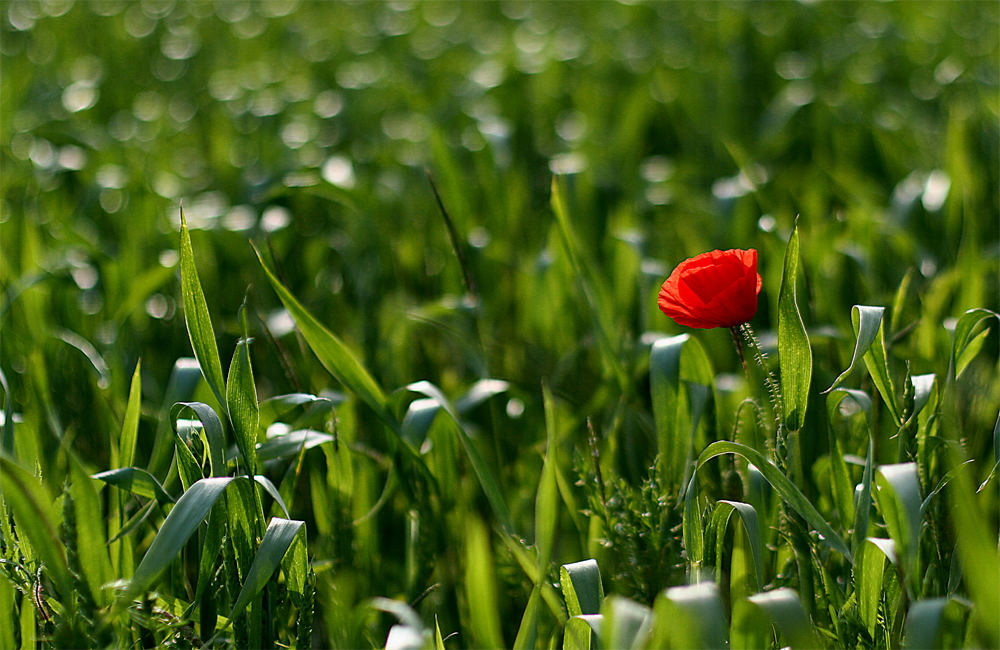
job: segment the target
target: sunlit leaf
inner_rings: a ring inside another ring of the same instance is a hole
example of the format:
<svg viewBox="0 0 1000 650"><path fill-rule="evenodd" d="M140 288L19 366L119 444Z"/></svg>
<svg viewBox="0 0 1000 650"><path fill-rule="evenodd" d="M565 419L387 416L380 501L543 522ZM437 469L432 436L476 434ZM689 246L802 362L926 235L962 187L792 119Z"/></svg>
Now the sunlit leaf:
<svg viewBox="0 0 1000 650"><path fill-rule="evenodd" d="M804 425L812 372L812 354L808 336L797 303L797 280L799 261L799 238L796 224L790 237L786 248L778 302L778 339L779 363L783 402L783 415L785 426L791 431L799 431Z"/></svg>
<svg viewBox="0 0 1000 650"><path fill-rule="evenodd" d="M261 592L275 571L280 565L295 536L304 525L303 521L272 518L267 528L254 557L252 565L230 614L230 619L236 619L251 600Z"/></svg>

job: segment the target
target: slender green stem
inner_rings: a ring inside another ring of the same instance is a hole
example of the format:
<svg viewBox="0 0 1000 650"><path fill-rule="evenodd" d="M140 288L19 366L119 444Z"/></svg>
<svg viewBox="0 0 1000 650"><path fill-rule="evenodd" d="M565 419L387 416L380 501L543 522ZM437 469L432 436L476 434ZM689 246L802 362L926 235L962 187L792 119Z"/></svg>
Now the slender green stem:
<svg viewBox="0 0 1000 650"><path fill-rule="evenodd" d="M775 460L778 467L785 473L788 466L788 453L786 435L783 425L783 399L779 382L768 364L767 357L761 348L758 339L748 322L731 328L739 355L749 379L749 371L743 353L741 344L745 344L754 360L764 373L764 379L774 415L775 425Z"/></svg>

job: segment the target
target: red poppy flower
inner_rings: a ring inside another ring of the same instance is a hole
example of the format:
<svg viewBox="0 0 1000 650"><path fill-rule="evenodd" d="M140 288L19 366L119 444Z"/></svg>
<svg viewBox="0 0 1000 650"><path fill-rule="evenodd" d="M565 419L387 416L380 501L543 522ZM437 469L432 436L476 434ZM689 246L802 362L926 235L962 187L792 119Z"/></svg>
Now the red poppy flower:
<svg viewBox="0 0 1000 650"><path fill-rule="evenodd" d="M678 265L663 284L658 297L658 305L662 312L681 325L696 328L732 327L749 321L757 311L757 298L763 282L757 271L757 250L733 249L724 251L714 250L686 260Z"/></svg>

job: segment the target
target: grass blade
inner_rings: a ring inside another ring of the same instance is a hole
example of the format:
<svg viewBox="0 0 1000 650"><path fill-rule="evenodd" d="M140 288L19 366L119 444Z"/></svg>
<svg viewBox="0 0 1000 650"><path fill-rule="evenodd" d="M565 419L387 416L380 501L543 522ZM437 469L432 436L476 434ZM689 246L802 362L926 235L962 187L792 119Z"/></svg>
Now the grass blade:
<svg viewBox="0 0 1000 650"><path fill-rule="evenodd" d="M604 625L601 634L601 647L607 648L636 649L645 647L651 633L653 614L650 608L632 600L621 596L613 595L608 597L603 606Z"/></svg>
<svg viewBox="0 0 1000 650"><path fill-rule="evenodd" d="M156 478L141 468L127 467L93 474L91 478L103 481L124 491L149 499L155 499L162 506L174 503L175 499L165 490Z"/></svg>
<svg viewBox="0 0 1000 650"><path fill-rule="evenodd" d="M342 384L366 404L388 425L395 431L399 432L399 424L394 416L389 412L384 392L345 344L309 312L298 301L278 279L274 272L258 250L254 247L255 252L265 273L282 303L292 316L310 348L327 370Z"/></svg>
<svg viewBox="0 0 1000 650"><path fill-rule="evenodd" d="M658 648L723 648L728 645L727 632L729 626L726 620L725 610L716 584L712 582L702 582L692 585L672 587L664 591L656 600L654 606L654 624L651 647Z"/></svg>
<svg viewBox="0 0 1000 650"><path fill-rule="evenodd" d="M709 445L699 457L696 468L701 468L707 461L722 454L733 453L741 455L758 468L762 475L774 488L783 500L802 516L808 524L823 536L825 543L851 561L852 556L850 551L839 536L805 496L776 466L755 450L740 444L727 441L718 441Z"/></svg>
<svg viewBox="0 0 1000 650"><path fill-rule="evenodd" d="M259 411L249 352L248 328L245 303L240 309L240 316L243 337L238 344L230 365L226 388L227 405L237 445L240 450L248 475L256 475L257 468L256 447L259 424Z"/></svg>
<svg viewBox="0 0 1000 650"><path fill-rule="evenodd" d="M620 360L622 354L612 343L617 339L611 335L614 330L610 316L611 312L598 289L585 272L581 252L569 220L557 178L553 177L551 188L551 204L556 220L561 241L570 263L579 288L585 299L594 322L595 333L598 340L602 360L614 375L621 391L626 392L630 391L630 383Z"/></svg>
<svg viewBox="0 0 1000 650"><path fill-rule="evenodd" d="M134 457L141 407L141 359L136 365L131 382L125 415L119 440L118 455L118 464L122 467L130 467L134 465Z"/></svg>
<svg viewBox="0 0 1000 650"><path fill-rule="evenodd" d="M180 257L181 283L185 321L193 351L201 369L202 373L220 405L225 405L225 384L216 340L205 296L200 281L194 259L190 236L183 210L181 208L181 232Z"/></svg>
<svg viewBox="0 0 1000 650"><path fill-rule="evenodd" d="M982 346L984 338L988 332L988 328L977 335L972 334L985 319L994 318L1000 321L1000 314L984 308L967 310L959 319L955 326L949 371L949 378L953 380L959 377L972 359Z"/></svg>
<svg viewBox="0 0 1000 650"><path fill-rule="evenodd" d="M895 541L897 550L902 560L910 596L915 598L919 592L920 577L918 573L919 536L921 524L921 496L917 465L912 462L879 466L875 476L877 491L878 503L891 538Z"/></svg>
<svg viewBox="0 0 1000 650"><path fill-rule="evenodd" d="M249 602L260 593L280 564L296 535L304 525L302 521L273 518L270 522L261 541L248 574L230 614L229 618L233 620L241 614Z"/></svg>
<svg viewBox="0 0 1000 650"><path fill-rule="evenodd" d="M68 598L72 590L65 550L58 533L60 518L54 507L54 500L40 480L4 454L0 452L0 491L15 521L15 527L22 539L27 540L34 555L44 563L58 590Z"/></svg>
<svg viewBox="0 0 1000 650"><path fill-rule="evenodd" d="M224 450L224 431L222 422L213 408L206 404L199 402L178 402L170 408L170 422L176 434L177 428L178 416L186 409L193 411L203 427L208 443L212 475L216 477L225 476L227 472Z"/></svg>
<svg viewBox="0 0 1000 650"><path fill-rule="evenodd" d="M751 596L748 601L759 608L767 617L775 627L783 639L793 648L817 648L819 644L813 633L812 626L796 592L788 588L781 588Z"/></svg>
<svg viewBox="0 0 1000 650"><path fill-rule="evenodd" d="M560 570L560 582L569 615L573 616L599 614L604 597L604 591L597 562L593 558L579 562L563 565Z"/></svg>
<svg viewBox="0 0 1000 650"><path fill-rule="evenodd" d="M556 475L556 469L558 465L558 447L557 434L558 430L556 406L548 386L543 385L543 403L545 411L546 433L546 450L535 500L535 543L538 553L539 574L543 576L548 572L559 515L558 505L559 497Z"/></svg>
<svg viewBox="0 0 1000 650"><path fill-rule="evenodd" d="M691 441L687 433L690 429L690 406L688 393L680 379L681 357L683 348L690 338L687 333L668 338L661 338L653 344L650 355L650 387L658 444L658 456L662 475L670 487L677 488L682 485Z"/></svg>
<svg viewBox="0 0 1000 650"><path fill-rule="evenodd" d="M475 647L501 648L506 646L502 638L493 561L488 529L479 519L473 519L467 532L465 554L465 584L470 618L468 627L472 634L472 642Z"/></svg>
<svg viewBox="0 0 1000 650"><path fill-rule="evenodd" d="M427 381L420 381L407 385L407 390L422 394L436 401L452 419L460 442L471 464L482 489L498 521L506 533L513 531L511 516L502 492L492 472L473 441L464 428L454 408L438 387Z"/></svg>
<svg viewBox="0 0 1000 650"><path fill-rule="evenodd" d="M723 512L722 528L716 531L716 537L717 543L721 543L725 536L725 528L728 524L729 516L734 511L739 514L751 551L757 590L761 589L764 583L763 562L763 551L760 525L756 509L750 504L741 502L721 500L716 503L716 512Z"/></svg>
<svg viewBox="0 0 1000 650"><path fill-rule="evenodd" d="M107 605L107 594L102 587L111 582L113 575L99 496L92 480L74 457L69 456L71 479L69 490L75 512L76 539L68 543L75 543L81 572L90 591L93 602L100 606Z"/></svg>
<svg viewBox="0 0 1000 650"><path fill-rule="evenodd" d="M887 406L894 422L898 425L902 423L900 419L900 411L895 393L895 389L889 373L885 349L883 319L885 308L862 305L853 305L852 310L852 321L856 336L856 345L850 366L834 382L824 393L829 393L838 386L847 377L857 364L859 358L863 360L875 385Z"/></svg>
<svg viewBox="0 0 1000 650"><path fill-rule="evenodd" d="M797 224L792 233L786 248L778 301L778 342L780 375L782 387L784 424L791 431L798 431L804 426L812 369L812 353L807 333L797 303L797 280L799 261L799 238Z"/></svg>
<svg viewBox="0 0 1000 650"><path fill-rule="evenodd" d="M202 479L193 484L178 500L164 521L157 534L136 570L128 587L119 597L119 607L148 589L160 574L174 559L197 528L209 513L216 501L233 479L229 477L215 477Z"/></svg>

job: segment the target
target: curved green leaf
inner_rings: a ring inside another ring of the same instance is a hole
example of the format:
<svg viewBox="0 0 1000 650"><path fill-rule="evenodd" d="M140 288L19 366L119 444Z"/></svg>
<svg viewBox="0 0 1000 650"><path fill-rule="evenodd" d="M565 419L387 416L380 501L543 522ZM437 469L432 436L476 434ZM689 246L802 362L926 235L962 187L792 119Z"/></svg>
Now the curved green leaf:
<svg viewBox="0 0 1000 650"><path fill-rule="evenodd" d="M605 600L602 610L604 621L600 635L601 647L605 648L626 649L632 650L645 647L651 633L653 614L650 608L626 597L611 595Z"/></svg>
<svg viewBox="0 0 1000 650"><path fill-rule="evenodd" d="M650 647L659 648L669 647L698 649L723 648L728 644L728 626L724 606L714 582L701 582L692 585L672 587L659 594L654 605L654 623Z"/></svg>
<svg viewBox="0 0 1000 650"><path fill-rule="evenodd" d="M229 616L230 620L236 619L243 611L250 601L260 593L280 564L296 535L304 525L302 521L273 518L269 523L262 540L257 550L251 567Z"/></svg>
<svg viewBox="0 0 1000 650"><path fill-rule="evenodd" d="M590 559L564 565L560 569L560 582L568 612L570 616L589 615L595 615L599 613L604 597L604 593L600 575L600 571L596 560Z"/></svg>
<svg viewBox="0 0 1000 650"><path fill-rule="evenodd" d="M303 449L307 450L320 445L334 442L335 437L322 432L310 430L297 430L278 436L270 437L258 446L256 452L258 461L262 462L287 457L297 454Z"/></svg>
<svg viewBox="0 0 1000 650"><path fill-rule="evenodd" d="M216 501L233 479L232 477L214 477L202 479L193 484L178 500L164 521L136 570L127 588L119 597L119 607L148 589L160 574L174 559L211 510Z"/></svg>
<svg viewBox="0 0 1000 650"><path fill-rule="evenodd" d="M758 608L776 628L783 639L793 648L815 648L821 646L813 633L812 625L795 591L788 588L781 588L752 596L746 601Z"/></svg>
<svg viewBox="0 0 1000 650"><path fill-rule="evenodd" d="M973 333L984 320L994 318L1000 321L1000 314L985 308L969 309L961 316L956 324L954 333L949 372L949 378L954 379L960 376L982 346L983 341L989 330L987 329L974 336Z"/></svg>
<svg viewBox="0 0 1000 650"><path fill-rule="evenodd" d="M793 483L772 463L757 451L744 445L727 441L717 441L708 446L699 457L696 467L700 468L709 460L722 454L733 453L741 455L756 466L763 476L774 488L784 501L803 517L807 523L821 535L824 543L844 556L848 561L852 561L852 554L843 541L811 503Z"/></svg>
<svg viewBox="0 0 1000 650"><path fill-rule="evenodd" d="M962 612L962 604L955 598L933 598L914 602L910 607L906 618L903 647L916 650L921 649L931 650L935 648L948 647L953 646L942 643L941 638L951 627L955 633L956 639L962 641L963 634L959 628Z"/></svg>
<svg viewBox="0 0 1000 650"><path fill-rule="evenodd" d="M921 506L920 483L916 463L901 463L879 466L875 478L878 502L891 538L896 542L896 546L903 561L908 588L912 597L918 594L920 576L917 572L919 534L921 525Z"/></svg>
<svg viewBox="0 0 1000 650"><path fill-rule="evenodd" d="M169 419L175 433L178 433L178 416L186 409L191 410L202 424L209 447L209 454L213 477L225 476L227 472L224 450L224 431L222 421L212 407L202 402L177 402L171 406Z"/></svg>
<svg viewBox="0 0 1000 650"><path fill-rule="evenodd" d="M761 589L764 584L763 561L763 549L758 515L756 509L748 503L724 500L720 500L716 504L713 520L719 519L715 526L717 548L721 548L730 517L733 512L738 513L746 534L746 538L751 551L757 590ZM717 550L717 560L722 554Z"/></svg>
<svg viewBox="0 0 1000 650"><path fill-rule="evenodd" d="M684 470L691 441L687 433L690 428L690 405L680 377L681 355L684 346L691 338L687 333L668 338L662 338L653 343L650 355L650 387L658 444L658 461L661 466L661 474L670 485L680 486L684 480Z"/></svg>
<svg viewBox="0 0 1000 650"><path fill-rule="evenodd" d="M174 503L174 499L151 474L141 468L127 467L93 474L91 478L103 481L126 492L132 493L144 498L155 499L162 506Z"/></svg>
<svg viewBox="0 0 1000 650"><path fill-rule="evenodd" d="M893 383L889 373L885 349L883 321L885 307L854 305L852 309L852 321L856 336L856 345L850 366L844 371L824 393L828 393L837 387L857 365L859 359L863 360L871 378L887 406L894 422L901 425L900 413Z"/></svg>

